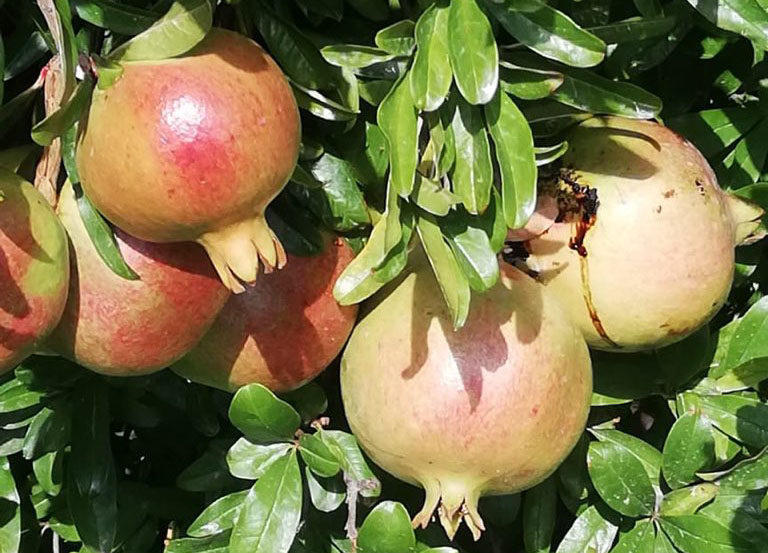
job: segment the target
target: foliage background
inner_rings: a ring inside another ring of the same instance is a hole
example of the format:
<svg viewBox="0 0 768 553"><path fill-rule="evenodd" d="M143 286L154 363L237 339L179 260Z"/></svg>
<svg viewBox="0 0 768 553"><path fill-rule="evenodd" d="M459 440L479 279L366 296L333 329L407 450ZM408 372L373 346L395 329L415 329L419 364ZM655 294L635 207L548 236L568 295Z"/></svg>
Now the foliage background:
<svg viewBox="0 0 768 553"><path fill-rule="evenodd" d="M60 138L67 176L77 182L72 160L76 124L94 86L107 86L119 73L119 61L178 55L193 46L212 24L242 31L266 46L292 81L302 112L304 135L300 169L268 214L290 252L316 253L322 226L344 234L362 253L335 292L345 302L361 301L402 270L410 237L417 231L443 269L438 274L458 326L470 307L470 288L480 293L494 283L500 231L524 218L534 196L535 175L564 151L561 130L596 112L662 120L697 145L714 166L722 186L768 207L767 154L768 3L761 0L482 0L451 0L426 10L433 2L400 0L250 0L214 5L204 0L55 0L47 19L32 0L0 0L0 164L32 179L42 147ZM480 505L489 528L477 544L463 531L451 545L436 526L413 534L406 514L417 511L422 492L369 467L346 428L338 392L337 369L334 365L315 383L280 399L258 386L245 387L235 397L183 381L170 372L123 380L97 376L58 358L35 356L4 377L0 390L0 552L45 551L331 553L351 551L353 535L361 552L525 552L759 553L768 541L768 412L763 387L768 374L768 311L765 245L760 242L739 250L735 284L727 305L708 326L679 344L646 354L593 354L595 391L589 425L579 445L553 477L523 494L484 499ZM39 74L56 51L64 61L61 108L46 117ZM114 270L129 275L109 239L110 228L93 213L88 226ZM477 175L468 186L448 194L444 183L461 181L461 172ZM406 182L418 164L420 188ZM374 266L383 279L360 278ZM446 100L451 75L457 83ZM99 82L89 75L94 62ZM411 157L418 145L422 160Z"/></svg>

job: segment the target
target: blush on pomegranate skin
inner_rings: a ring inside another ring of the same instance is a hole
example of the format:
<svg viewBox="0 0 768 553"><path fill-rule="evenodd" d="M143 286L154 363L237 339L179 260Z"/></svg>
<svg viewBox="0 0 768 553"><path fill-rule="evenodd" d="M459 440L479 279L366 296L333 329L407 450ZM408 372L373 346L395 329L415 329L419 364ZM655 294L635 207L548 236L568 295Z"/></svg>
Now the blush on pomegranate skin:
<svg viewBox="0 0 768 553"><path fill-rule="evenodd" d="M243 284L255 281L261 263L269 269L285 264L285 252L264 219L264 210L289 179L297 163L301 132L298 110L291 87L275 62L252 40L231 31L215 28L198 46L183 56L163 61L125 62L123 76L108 89L96 91L77 151L77 162L84 189L98 209L115 225L139 239L152 242L196 241L204 246L225 286L236 292L245 291Z"/></svg>
<svg viewBox="0 0 768 553"><path fill-rule="evenodd" d="M57 211L69 235L73 262L69 296L61 322L46 343L49 349L96 372L116 376L132 376L152 373L167 367L191 349L208 329L231 294L220 282L202 248L194 243L160 244L145 242L119 231L115 234L118 246L126 262L139 276L139 280L128 280L114 274L98 255L80 218L71 186L67 185L62 191Z"/></svg>
<svg viewBox="0 0 768 553"><path fill-rule="evenodd" d="M31 184L14 174L0 169L0 262L0 374L9 371L34 351L58 323L63 311L67 296L69 273L69 260L66 235L63 228L52 209L45 199Z"/></svg>
<svg viewBox="0 0 768 553"><path fill-rule="evenodd" d="M309 257L289 256L288 264L281 271L260 276L258 283L244 293L232 296L212 327L195 348L172 368L175 372L196 382L231 391L250 383L260 383L277 392L295 389L317 376L338 355L352 330L357 314L357 306L340 306L333 297L332 289L337 278L354 257L353 251L341 238L329 239L322 254Z"/></svg>

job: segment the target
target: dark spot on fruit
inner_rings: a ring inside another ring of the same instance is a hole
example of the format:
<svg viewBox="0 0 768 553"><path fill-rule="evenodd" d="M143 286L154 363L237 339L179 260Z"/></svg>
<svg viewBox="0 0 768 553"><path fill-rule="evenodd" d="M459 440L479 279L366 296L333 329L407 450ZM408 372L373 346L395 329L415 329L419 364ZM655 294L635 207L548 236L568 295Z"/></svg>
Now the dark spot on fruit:
<svg viewBox="0 0 768 553"><path fill-rule="evenodd" d="M701 196L705 195L704 183L699 178L695 178L695 185Z"/></svg>
<svg viewBox="0 0 768 553"><path fill-rule="evenodd" d="M674 196L676 192L674 189L670 189L663 193L664 198L670 198Z"/></svg>
<svg viewBox="0 0 768 553"><path fill-rule="evenodd" d="M537 415L539 411L539 406L537 405L535 405L531 408L531 412L532 416L536 416Z"/></svg>
<svg viewBox="0 0 768 553"><path fill-rule="evenodd" d="M662 211L662 206L660 205L655 209L656 213L661 213Z"/></svg>

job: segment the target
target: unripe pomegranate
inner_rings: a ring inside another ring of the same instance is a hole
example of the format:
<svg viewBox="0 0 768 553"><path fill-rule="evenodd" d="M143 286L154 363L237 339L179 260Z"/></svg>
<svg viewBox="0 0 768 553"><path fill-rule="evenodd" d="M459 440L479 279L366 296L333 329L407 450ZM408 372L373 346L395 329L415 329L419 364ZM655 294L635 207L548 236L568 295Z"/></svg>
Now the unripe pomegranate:
<svg viewBox="0 0 768 553"><path fill-rule="evenodd" d="M268 269L284 265L285 253L263 216L266 205L282 190L296 164L300 140L300 123L297 106L288 82L272 58L252 40L227 30L215 29L190 53L169 60L125 63L123 76L109 89L95 91L88 119L77 152L77 162L85 191L96 206L110 221L134 237L153 242L197 241L205 247L225 285L238 293L244 289L240 281L251 282L256 279L260 259Z"/></svg>
<svg viewBox="0 0 768 553"><path fill-rule="evenodd" d="M40 343L54 328L62 315L67 296L69 273L69 259L65 232L51 207L44 198L32 185L11 172L0 169L0 373L10 370L35 350Z"/></svg>
<svg viewBox="0 0 768 553"><path fill-rule="evenodd" d="M551 211L554 222L548 229L537 222L539 236L523 235L525 264L565 308L585 336L589 346L604 350L633 351L662 347L686 337L707 322L723 305L730 289L734 266L734 246L756 228L762 211L721 191L713 172L702 154L681 136L655 122L609 117L590 119L576 128L569 137L570 148L558 173L540 186L539 216Z"/></svg>
<svg viewBox="0 0 768 553"><path fill-rule="evenodd" d="M69 296L61 322L47 342L48 349L99 373L115 376L132 376L152 373L167 367L191 349L210 326L230 295L218 278L202 248L193 243L159 244L143 242L120 231L116 232L117 243L126 263L139 275L139 280L127 280L113 273L100 257L91 240L81 219L72 187L67 183L62 190L57 210L70 238L72 266Z"/></svg>
<svg viewBox="0 0 768 553"><path fill-rule="evenodd" d="M420 259L412 271L391 290L376 297L377 304L363 317L353 332L341 362L341 391L347 419L362 447L377 464L396 477L426 489L425 507L414 517L414 525L427 525L436 507L446 532L452 538L463 519L477 538L485 527L476 507L480 495L514 493L533 486L551 474L572 449L584 429L590 404L592 385L590 357L584 339L544 288L515 268L504 265L500 283L486 294L473 296L469 317L462 330L453 331L452 320L430 268Z"/></svg>
<svg viewBox="0 0 768 553"><path fill-rule="evenodd" d="M290 257L286 268L277 273L261 276L257 284L242 294L232 296L212 327L198 345L172 368L175 372L193 381L231 391L250 383L260 383L277 392L292 390L314 378L338 355L352 330L357 312L357 306L340 306L333 297L333 286L337 278L354 257L354 251L339 238L329 241L321 255L309 257Z"/></svg>

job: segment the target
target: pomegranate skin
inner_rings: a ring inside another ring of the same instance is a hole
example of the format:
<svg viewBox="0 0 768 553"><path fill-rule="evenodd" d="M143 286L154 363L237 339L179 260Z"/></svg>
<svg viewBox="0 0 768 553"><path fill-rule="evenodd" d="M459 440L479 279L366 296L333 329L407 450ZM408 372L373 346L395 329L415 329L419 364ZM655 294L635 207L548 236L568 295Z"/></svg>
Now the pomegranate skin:
<svg viewBox="0 0 768 553"><path fill-rule="evenodd" d="M13 173L0 168L0 374L9 371L37 349L41 342L54 328L59 321L66 303L69 275L69 259L66 235L52 208L33 186Z"/></svg>
<svg viewBox="0 0 768 553"><path fill-rule="evenodd" d="M337 278L354 257L354 252L341 238L328 241L322 254L310 257L289 257L289 264L279 272L260 276L258 283L241 294L232 296L212 327L196 347L171 368L181 376L200 383L230 391L251 383L260 383L277 392L292 390L313 379L339 354L353 328L357 313L357 306L339 306L331 292Z"/></svg>
<svg viewBox="0 0 768 553"><path fill-rule="evenodd" d="M584 339L543 287L515 268L504 264L500 283L486 294L473 296L469 317L463 329L453 332L451 318L430 268L422 261L399 284L375 297L373 309L363 317L353 332L342 359L341 372L342 397L349 425L363 448L378 465L400 479L423 487L427 493L424 508L414 519L414 524L426 526L438 504L441 523L452 538L463 518L477 539L485 526L476 509L480 495L514 493L537 484L551 474L571 450L584 430L592 391L591 364Z"/></svg>
<svg viewBox="0 0 768 553"><path fill-rule="evenodd" d="M126 262L139 276L139 280L127 280L113 273L99 256L81 220L72 187L67 183L62 191L57 211L69 235L72 264L69 297L61 322L47 341L47 349L99 373L114 376L134 376L152 373L167 367L191 349L208 329L231 294L221 283L202 249L194 243L154 244L139 240L120 231L116 232L117 243Z"/></svg>
<svg viewBox="0 0 768 553"><path fill-rule="evenodd" d="M584 334L589 345L597 349L629 352L657 348L681 340L705 324L723 306L731 286L734 264L734 245L741 239L735 199L722 192L708 163L701 153L680 135L654 122L601 116L580 124L569 137L570 148L555 186L543 186L542 197L572 187L567 181L596 190L599 202L593 222L578 237L581 213L561 213L557 221L539 236L526 242L528 268L538 272L540 281L555 295Z"/></svg>
<svg viewBox="0 0 768 553"><path fill-rule="evenodd" d="M198 241L206 248L225 285L238 293L244 289L240 281L255 281L260 260L269 268L283 266L286 254L264 219L264 209L286 184L297 162L301 131L298 109L289 84L272 58L255 42L234 32L214 28L198 46L184 56L162 61L124 63L124 75L110 88L95 91L87 123L77 150L77 162L84 189L98 209L114 224L138 239L154 242Z"/></svg>

